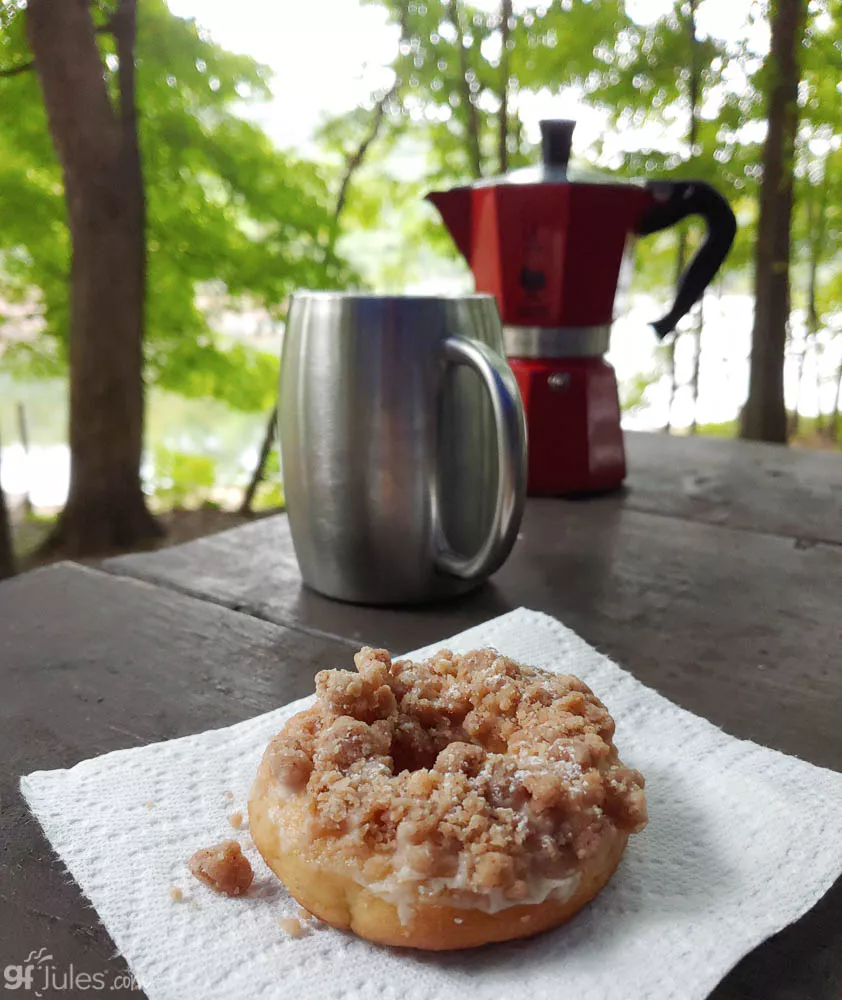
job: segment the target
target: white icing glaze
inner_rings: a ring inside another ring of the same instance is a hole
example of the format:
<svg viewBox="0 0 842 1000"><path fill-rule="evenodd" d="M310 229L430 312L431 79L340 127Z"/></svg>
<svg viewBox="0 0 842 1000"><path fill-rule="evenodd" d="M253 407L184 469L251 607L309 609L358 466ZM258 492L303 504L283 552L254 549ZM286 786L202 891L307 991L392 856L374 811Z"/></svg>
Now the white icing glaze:
<svg viewBox="0 0 842 1000"><path fill-rule="evenodd" d="M540 904L551 898L564 901L572 897L581 881L581 872L576 871L552 878L534 876L527 880L528 891L523 898L509 899L502 889L497 887L482 893L467 889L467 859L461 854L457 871L454 876L429 878L407 866L398 866L384 879L369 883L359 871L353 873L354 879L375 895L396 907L401 924L405 926L411 922L416 906L425 904L444 905L464 910L477 909L490 915L515 906Z"/></svg>

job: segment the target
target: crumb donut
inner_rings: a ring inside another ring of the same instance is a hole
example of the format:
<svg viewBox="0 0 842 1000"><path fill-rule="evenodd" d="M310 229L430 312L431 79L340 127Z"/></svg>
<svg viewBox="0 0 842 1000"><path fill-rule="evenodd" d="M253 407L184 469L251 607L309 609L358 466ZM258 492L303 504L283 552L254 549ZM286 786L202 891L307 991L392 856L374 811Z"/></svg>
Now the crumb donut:
<svg viewBox="0 0 842 1000"><path fill-rule="evenodd" d="M253 841L270 867L303 907L326 922L382 944L434 950L464 948L531 935L566 921L600 891L616 869L629 836L647 824L642 775L620 763L613 741L614 723L604 706L581 680L521 665L487 648L458 656L444 649L422 662L392 661L386 651L364 648L355 657L357 671L329 670L316 675L316 704L291 718L266 748L249 800L249 821Z"/></svg>

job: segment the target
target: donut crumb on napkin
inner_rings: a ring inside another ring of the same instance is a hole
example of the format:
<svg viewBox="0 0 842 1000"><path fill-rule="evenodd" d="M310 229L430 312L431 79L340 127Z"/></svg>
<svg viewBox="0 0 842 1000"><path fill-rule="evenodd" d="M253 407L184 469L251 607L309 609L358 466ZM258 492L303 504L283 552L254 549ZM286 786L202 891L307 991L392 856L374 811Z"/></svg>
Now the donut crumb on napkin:
<svg viewBox="0 0 842 1000"><path fill-rule="evenodd" d="M409 655L420 658L443 646L458 652L489 645L524 663L579 676L610 706L625 763L645 774L650 825L631 842L616 875L600 895L569 924L533 939L471 951L432 955L380 947L328 928L293 939L278 921L297 919L297 905L264 865L245 830L232 829L228 816L242 809L265 746L288 717L310 704L309 698L231 727L98 757L65 770L35 772L21 780L22 792L55 849L89 899L150 1000L240 1000L244 996L306 1000L366 1000L373 995L396 1000L463 1000L469 981L472 1000L554 1000L571 995L580 1000L701 1000L749 950L808 911L842 872L842 775L728 735L647 688L552 618L522 608ZM206 891L189 876L184 863L200 845L230 839L232 832L255 873L247 897L234 899ZM181 888L188 906L174 905L170 887Z"/></svg>

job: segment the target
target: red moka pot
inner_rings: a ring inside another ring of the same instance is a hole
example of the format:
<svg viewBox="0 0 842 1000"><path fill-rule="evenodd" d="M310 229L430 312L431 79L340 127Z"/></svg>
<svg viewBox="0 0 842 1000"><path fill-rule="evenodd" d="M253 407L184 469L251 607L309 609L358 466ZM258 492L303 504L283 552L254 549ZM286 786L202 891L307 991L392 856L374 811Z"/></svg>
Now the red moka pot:
<svg viewBox="0 0 842 1000"><path fill-rule="evenodd" d="M469 186L428 194L474 273L477 291L495 294L500 312L508 356L523 396L529 439L529 492L534 495L561 495L619 488L626 474L616 376L602 355L608 350L615 298L623 257L635 237L664 229L691 215L701 215L707 224L707 235L680 281L674 305L666 316L652 324L659 338L667 335L700 297L728 254L736 229L735 217L723 196L701 181L647 181L623 184L615 178L577 173L568 166L574 121L542 121L542 164Z"/></svg>

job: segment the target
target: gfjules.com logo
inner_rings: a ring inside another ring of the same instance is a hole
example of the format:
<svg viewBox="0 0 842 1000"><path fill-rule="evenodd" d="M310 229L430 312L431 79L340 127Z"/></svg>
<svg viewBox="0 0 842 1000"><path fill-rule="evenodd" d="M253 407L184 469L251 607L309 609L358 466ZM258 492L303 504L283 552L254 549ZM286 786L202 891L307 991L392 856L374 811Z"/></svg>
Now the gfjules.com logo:
<svg viewBox="0 0 842 1000"><path fill-rule="evenodd" d="M55 994L65 992L71 996L83 991L141 990L130 972L111 974L100 972L88 972L76 970L72 963L64 969L56 965L52 956L44 947L30 953L22 965L7 965L3 971L5 989L27 991L36 997L51 997Z"/></svg>

